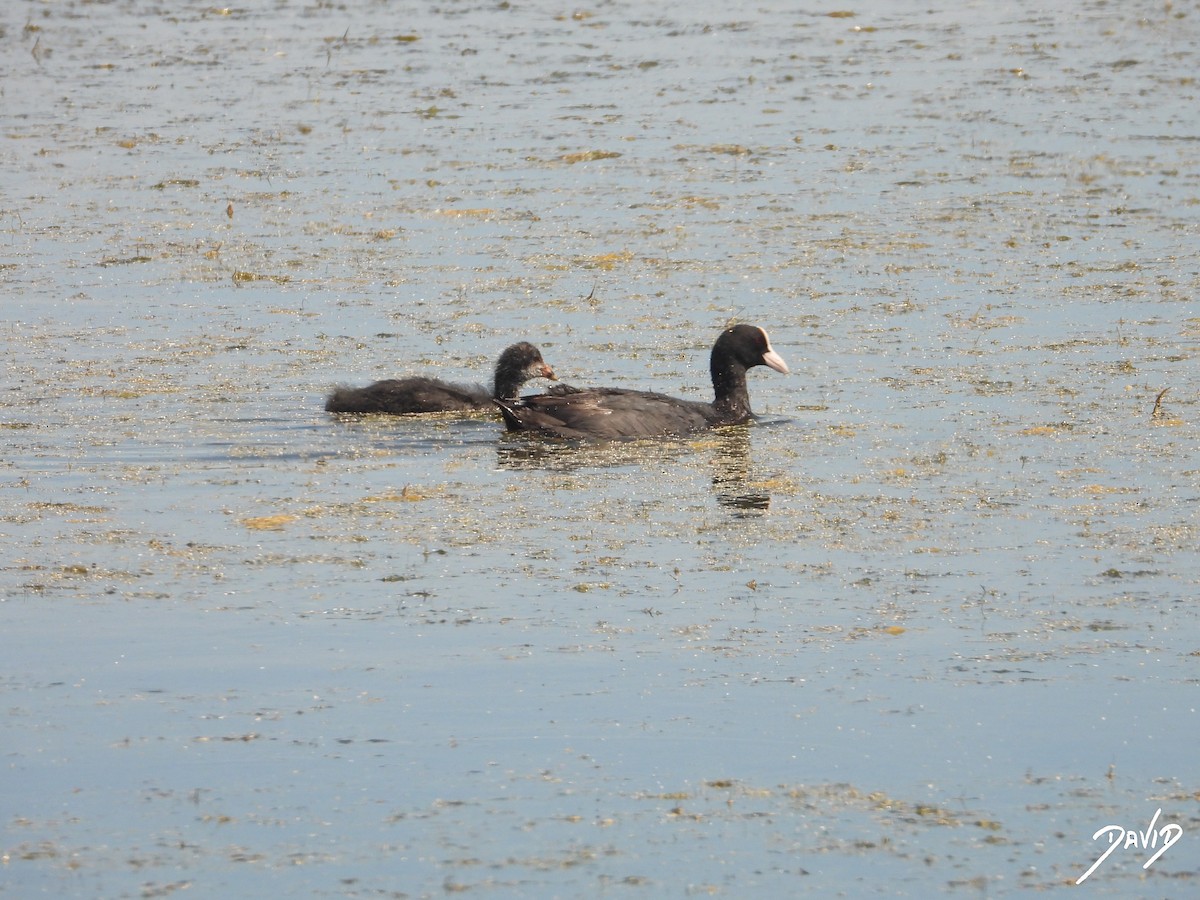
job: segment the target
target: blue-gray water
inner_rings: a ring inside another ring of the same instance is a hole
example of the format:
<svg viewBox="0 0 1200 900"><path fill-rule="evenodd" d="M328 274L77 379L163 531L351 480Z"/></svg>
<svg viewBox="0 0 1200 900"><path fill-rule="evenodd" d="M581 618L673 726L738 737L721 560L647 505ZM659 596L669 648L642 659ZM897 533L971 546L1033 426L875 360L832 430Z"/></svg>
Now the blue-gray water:
<svg viewBox="0 0 1200 900"><path fill-rule="evenodd" d="M20 896L550 896L1035 895L1068 891L1106 847L1091 836L1104 826L1181 825L1182 840L1143 870L1154 849L1120 848L1082 886L1106 896L1187 896L1200 876L1197 729L1200 456L1197 452L1200 11L1186 3L883 3L827 8L768 3L718 5L368 2L175 7L125 2L8 5L0 13L1 195L0 676L3 680L0 892ZM751 373L758 426L671 443L575 448L506 437L492 419L338 420L320 408L331 386L414 372L482 382L504 344L530 338L564 379L708 396L707 350L732 319L764 325L794 374Z"/></svg>

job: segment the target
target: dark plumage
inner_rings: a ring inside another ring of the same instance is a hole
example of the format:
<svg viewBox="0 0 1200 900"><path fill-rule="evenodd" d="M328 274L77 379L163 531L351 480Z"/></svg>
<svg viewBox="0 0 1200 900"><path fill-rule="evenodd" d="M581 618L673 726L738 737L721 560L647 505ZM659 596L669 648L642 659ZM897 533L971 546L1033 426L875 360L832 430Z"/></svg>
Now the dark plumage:
<svg viewBox="0 0 1200 900"><path fill-rule="evenodd" d="M343 413L383 413L396 415L441 412L466 412L492 409L494 399L515 398L527 380L538 377L557 380L555 373L544 361L537 347L527 342L521 342L506 348L497 360L492 393L479 385L454 384L423 376L382 380L363 388L339 387L327 398L325 411Z"/></svg>
<svg viewBox="0 0 1200 900"><path fill-rule="evenodd" d="M747 369L763 364L786 375L789 371L783 359L771 348L767 334L761 327L738 325L724 331L713 345L710 366L715 398L712 403L680 399L657 393L615 388L558 388L545 394L529 396L516 400L496 399L509 431L529 431L562 438L614 439L679 435L716 426L743 424L754 418L750 405L746 381Z"/></svg>

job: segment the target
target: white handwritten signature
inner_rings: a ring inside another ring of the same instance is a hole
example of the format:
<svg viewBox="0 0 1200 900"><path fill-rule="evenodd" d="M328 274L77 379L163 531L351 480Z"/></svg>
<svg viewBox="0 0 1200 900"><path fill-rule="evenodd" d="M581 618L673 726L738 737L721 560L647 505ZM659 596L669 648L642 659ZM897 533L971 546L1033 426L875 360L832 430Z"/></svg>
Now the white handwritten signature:
<svg viewBox="0 0 1200 900"><path fill-rule="evenodd" d="M1146 830L1142 831L1127 829L1118 825L1106 825L1093 834L1093 841L1099 840L1102 835L1108 835L1109 845L1084 874L1077 879L1076 884L1081 884L1119 847L1148 850L1155 849L1154 854L1147 859L1142 868L1147 869L1182 837L1183 830L1180 825L1173 823L1165 824L1156 830L1155 826L1161 814L1161 808L1156 811ZM1161 837L1162 846L1157 846Z"/></svg>

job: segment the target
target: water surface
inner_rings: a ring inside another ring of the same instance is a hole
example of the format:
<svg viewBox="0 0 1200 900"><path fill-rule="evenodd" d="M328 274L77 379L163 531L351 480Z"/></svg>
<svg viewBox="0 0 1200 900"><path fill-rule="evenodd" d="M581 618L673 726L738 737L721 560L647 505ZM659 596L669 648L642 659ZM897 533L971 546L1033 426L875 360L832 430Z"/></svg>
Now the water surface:
<svg viewBox="0 0 1200 900"><path fill-rule="evenodd" d="M22 896L431 896L458 891L497 896L1043 895L1069 890L1104 848L1097 829L1179 823L1185 836L1146 870L1141 848L1114 852L1085 883L1102 895L1182 896L1196 876L1198 497L1196 358L1200 170L1195 116L1200 19L1181 4L871 3L840 9L761 3L667 11L623 1L567 9L541 3L333 4L174 8L125 0L16 7L1 13L4 213L0 499L5 885ZM707 348L732 319L763 325L795 374L751 373L758 426L669 443L573 448L503 435L496 421L340 419L320 409L328 388L416 371L481 382L506 343L530 338L564 379L708 396Z"/></svg>

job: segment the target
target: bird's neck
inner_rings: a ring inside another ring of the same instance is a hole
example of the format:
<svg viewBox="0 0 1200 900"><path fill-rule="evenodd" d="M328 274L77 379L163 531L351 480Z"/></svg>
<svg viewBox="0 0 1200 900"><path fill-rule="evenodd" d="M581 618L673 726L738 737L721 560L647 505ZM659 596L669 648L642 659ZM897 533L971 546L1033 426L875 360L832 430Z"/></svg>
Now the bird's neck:
<svg viewBox="0 0 1200 900"><path fill-rule="evenodd" d="M746 379L746 368L736 363L732 363L725 366L712 365L711 370L715 398L713 404L720 414L723 421L736 422L744 421L752 417Z"/></svg>
<svg viewBox="0 0 1200 900"><path fill-rule="evenodd" d="M496 368L493 384L493 397L500 399L512 399L518 396L523 381L519 374L511 371L506 368Z"/></svg>

